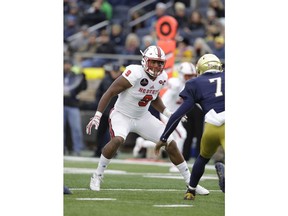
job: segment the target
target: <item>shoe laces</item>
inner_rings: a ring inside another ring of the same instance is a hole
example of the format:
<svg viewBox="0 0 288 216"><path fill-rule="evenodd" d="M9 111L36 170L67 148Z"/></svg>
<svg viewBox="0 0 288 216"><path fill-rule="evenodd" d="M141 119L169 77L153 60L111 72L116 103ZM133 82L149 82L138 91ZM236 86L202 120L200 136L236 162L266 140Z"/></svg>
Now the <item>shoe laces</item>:
<svg viewBox="0 0 288 216"><path fill-rule="evenodd" d="M94 173L92 177L94 179L96 179L102 182L103 182L103 176L101 175L96 174L98 173Z"/></svg>

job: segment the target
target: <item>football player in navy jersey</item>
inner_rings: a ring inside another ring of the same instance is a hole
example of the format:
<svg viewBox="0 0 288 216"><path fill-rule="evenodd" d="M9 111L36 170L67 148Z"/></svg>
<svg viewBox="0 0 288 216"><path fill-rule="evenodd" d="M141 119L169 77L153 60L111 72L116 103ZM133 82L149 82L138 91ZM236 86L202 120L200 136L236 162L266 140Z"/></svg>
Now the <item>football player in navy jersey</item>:
<svg viewBox="0 0 288 216"><path fill-rule="evenodd" d="M201 178L205 170L205 166L221 144L224 150L225 148L225 74L222 69L222 64L218 57L212 54L204 54L198 61L196 65L196 70L199 76L186 82L185 87L180 93L179 96L183 98L183 103L170 117L165 129L155 147L155 153L158 154L162 146L168 146L167 140L170 135L175 129L182 117L196 105L200 105L205 115L205 124L200 146L200 153L195 162L192 169L189 185L187 186L187 190L184 197L185 200L195 200L195 189ZM219 178L219 185L224 193L224 188L225 176L222 172ZM224 169L218 169L224 173Z"/></svg>

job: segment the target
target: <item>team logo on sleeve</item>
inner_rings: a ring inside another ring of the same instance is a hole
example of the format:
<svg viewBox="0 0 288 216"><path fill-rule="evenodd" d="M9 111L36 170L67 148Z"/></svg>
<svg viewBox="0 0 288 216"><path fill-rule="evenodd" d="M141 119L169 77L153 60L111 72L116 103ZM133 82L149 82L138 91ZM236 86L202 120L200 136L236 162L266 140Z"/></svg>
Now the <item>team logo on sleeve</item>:
<svg viewBox="0 0 288 216"><path fill-rule="evenodd" d="M145 78L143 78L140 82L141 86L147 86L148 84L148 80Z"/></svg>
<svg viewBox="0 0 288 216"><path fill-rule="evenodd" d="M159 84L164 85L165 85L166 81L167 80L159 80Z"/></svg>

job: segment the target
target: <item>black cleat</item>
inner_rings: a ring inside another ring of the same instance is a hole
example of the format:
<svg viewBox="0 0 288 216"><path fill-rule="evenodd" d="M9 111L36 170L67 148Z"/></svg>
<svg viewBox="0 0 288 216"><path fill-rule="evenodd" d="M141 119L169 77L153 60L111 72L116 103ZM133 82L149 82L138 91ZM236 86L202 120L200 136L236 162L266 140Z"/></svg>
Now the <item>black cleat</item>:
<svg viewBox="0 0 288 216"><path fill-rule="evenodd" d="M69 189L68 187L64 186L64 194L72 194L72 193Z"/></svg>
<svg viewBox="0 0 288 216"><path fill-rule="evenodd" d="M196 194L196 190L194 189L195 190L187 188L187 190L184 196L184 200L194 200L196 195L194 194Z"/></svg>
<svg viewBox="0 0 288 216"><path fill-rule="evenodd" d="M221 162L216 162L215 165L216 170L219 180L219 184L220 188L224 194L225 192L225 165Z"/></svg>

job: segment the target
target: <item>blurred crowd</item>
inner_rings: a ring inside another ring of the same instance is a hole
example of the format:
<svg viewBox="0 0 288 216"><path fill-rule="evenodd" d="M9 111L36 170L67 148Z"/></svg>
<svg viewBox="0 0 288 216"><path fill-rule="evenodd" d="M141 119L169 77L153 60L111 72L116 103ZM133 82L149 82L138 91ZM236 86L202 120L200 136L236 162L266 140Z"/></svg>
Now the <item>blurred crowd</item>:
<svg viewBox="0 0 288 216"><path fill-rule="evenodd" d="M225 13L224 0L176 0L156 1L148 0L144 1L136 0L131 1L127 0L64 0L64 57L73 60L73 64L81 68L90 67L101 67L105 64L116 60L97 56L97 54L141 55L139 49L143 50L150 45L157 44L157 37L155 29L155 24L159 18L165 15L171 15L178 21L178 29L176 37L177 47L175 51L176 61L188 61L195 63L202 54L209 53L216 54L224 63L225 59ZM139 60L130 60L124 59L121 63L125 66L132 63L139 63ZM147 5L142 7L136 8L137 6L147 3ZM97 27L101 22L104 26Z"/></svg>

